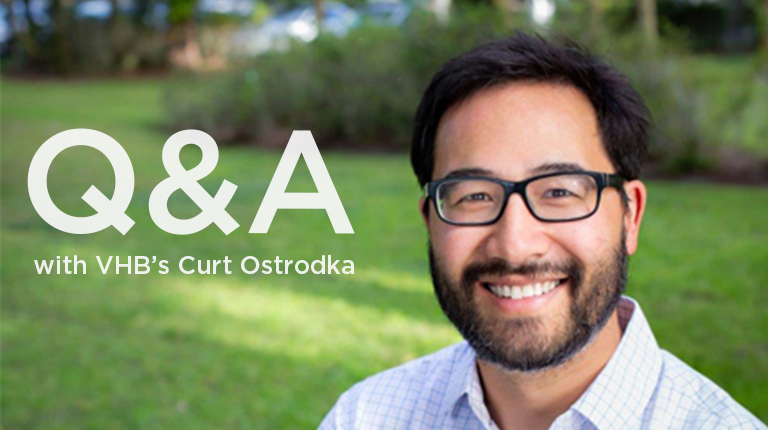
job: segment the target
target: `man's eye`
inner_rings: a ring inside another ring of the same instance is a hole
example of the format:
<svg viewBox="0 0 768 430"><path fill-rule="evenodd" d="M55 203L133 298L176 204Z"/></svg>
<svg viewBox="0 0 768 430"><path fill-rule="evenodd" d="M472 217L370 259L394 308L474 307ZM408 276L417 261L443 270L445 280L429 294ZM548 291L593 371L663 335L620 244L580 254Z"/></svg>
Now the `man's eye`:
<svg viewBox="0 0 768 430"><path fill-rule="evenodd" d="M485 193L473 193L462 197L457 203L468 203L486 201L492 201L491 196Z"/></svg>
<svg viewBox="0 0 768 430"><path fill-rule="evenodd" d="M547 198L561 198L573 196L577 195L569 190L560 188L561 189L552 189L548 190L544 193L544 197Z"/></svg>

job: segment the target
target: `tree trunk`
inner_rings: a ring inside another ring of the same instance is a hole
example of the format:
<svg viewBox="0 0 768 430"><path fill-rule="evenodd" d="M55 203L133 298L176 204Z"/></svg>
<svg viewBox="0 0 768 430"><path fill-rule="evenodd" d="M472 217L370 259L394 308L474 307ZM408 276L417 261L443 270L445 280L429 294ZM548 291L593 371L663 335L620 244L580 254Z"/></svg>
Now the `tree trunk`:
<svg viewBox="0 0 768 430"><path fill-rule="evenodd" d="M599 0L589 0L590 20L590 27L589 34L591 38L590 42L594 47L600 42L600 38L602 34L602 30L603 12L602 7Z"/></svg>
<svg viewBox="0 0 768 430"><path fill-rule="evenodd" d="M112 11L106 22L106 33L109 40L109 44L111 48L111 55L110 64L108 72L120 71L124 56L123 48L119 42L119 37L117 33L118 20L119 13L117 0L110 0Z"/></svg>
<svg viewBox="0 0 768 430"><path fill-rule="evenodd" d="M323 29L323 23L325 11L325 7L324 0L314 0L314 3L316 15L317 30L319 35Z"/></svg>
<svg viewBox="0 0 768 430"><path fill-rule="evenodd" d="M768 0L763 0L763 12L764 16L763 23L764 26L763 31L763 46L764 50L768 55Z"/></svg>
<svg viewBox="0 0 768 430"><path fill-rule="evenodd" d="M639 0L639 11L640 23L644 36L646 47L649 52L654 52L658 43L658 24L656 4L656 0Z"/></svg>
<svg viewBox="0 0 768 430"><path fill-rule="evenodd" d="M446 26L450 18L451 0L432 0L432 7L435 14L439 22Z"/></svg>
<svg viewBox="0 0 768 430"><path fill-rule="evenodd" d="M39 67L39 63L41 60L41 48L38 42L38 36L40 32L40 27L33 21L30 8L30 0L24 0L25 10L25 15L23 19L27 21L27 30L18 34L20 40L29 66L35 68ZM8 15L12 19L11 28L21 28L20 23L16 22L19 18L14 14L12 13Z"/></svg>
<svg viewBox="0 0 768 430"><path fill-rule="evenodd" d="M68 24L67 13L62 3L62 0L53 0L51 4L51 15L53 19L54 30L53 37L54 46L53 67L56 72L62 74L68 74L72 72L73 66L67 33L68 33Z"/></svg>

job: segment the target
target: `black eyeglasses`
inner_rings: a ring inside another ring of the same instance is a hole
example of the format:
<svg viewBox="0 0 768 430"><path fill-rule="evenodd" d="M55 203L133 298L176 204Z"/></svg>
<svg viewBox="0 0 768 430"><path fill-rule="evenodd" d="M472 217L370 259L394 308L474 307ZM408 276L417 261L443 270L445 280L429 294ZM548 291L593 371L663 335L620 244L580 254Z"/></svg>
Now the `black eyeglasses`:
<svg viewBox="0 0 768 430"><path fill-rule="evenodd" d="M580 220L591 216L597 211L603 188L614 187L621 191L625 180L620 176L615 174L586 171L547 173L518 182L506 181L494 178L482 177L451 177L428 182L424 189L427 198L433 201L439 218L448 224L465 226L493 224L500 219L511 195L515 193L520 193L530 212L537 219L544 222L564 222Z"/></svg>

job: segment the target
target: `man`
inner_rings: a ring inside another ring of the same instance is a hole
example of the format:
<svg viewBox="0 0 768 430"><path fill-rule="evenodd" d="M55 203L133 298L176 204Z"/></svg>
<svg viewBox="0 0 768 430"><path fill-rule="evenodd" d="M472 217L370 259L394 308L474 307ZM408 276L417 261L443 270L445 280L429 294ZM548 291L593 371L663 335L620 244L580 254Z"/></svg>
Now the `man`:
<svg viewBox="0 0 768 430"><path fill-rule="evenodd" d="M570 44L562 46L519 33L510 39L484 45L447 63L435 76L423 97L416 116L412 154L413 169L425 190L421 208L430 238L430 265L435 291L442 309L467 341L365 380L345 393L320 426L324 429L653 429L763 429L767 428L712 382L658 347L638 303L622 295L627 277L627 258L635 252L646 201L646 188L638 178L646 149L648 113L640 97L622 74Z"/></svg>

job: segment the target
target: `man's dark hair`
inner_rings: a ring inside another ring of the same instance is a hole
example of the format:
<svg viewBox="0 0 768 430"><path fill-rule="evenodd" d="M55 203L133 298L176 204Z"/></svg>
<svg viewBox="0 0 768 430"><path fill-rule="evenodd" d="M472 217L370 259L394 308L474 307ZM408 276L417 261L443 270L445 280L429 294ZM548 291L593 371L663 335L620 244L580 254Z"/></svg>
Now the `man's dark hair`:
<svg viewBox="0 0 768 430"><path fill-rule="evenodd" d="M422 186L431 179L434 166L435 140L437 129L442 117L447 110L480 90L513 82L546 83L572 86L582 91L590 101L596 113L603 145L617 173L627 179L637 179L647 152L647 142L650 114L638 92L633 88L626 76L587 52L572 41L566 40L561 44L552 43L537 35L533 36L517 31L512 37L480 46L447 62L434 76L422 98L416 114L412 143L411 161L415 173Z"/></svg>

